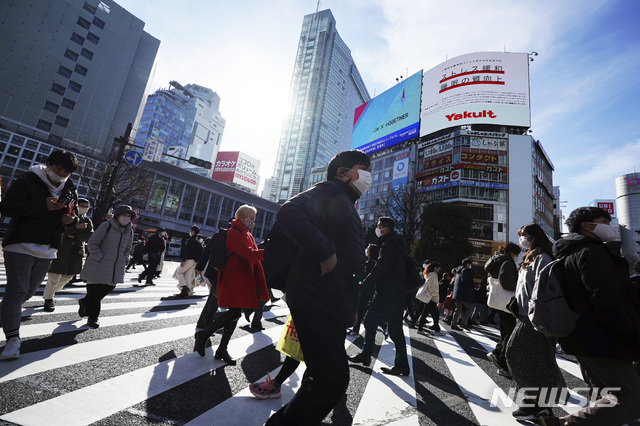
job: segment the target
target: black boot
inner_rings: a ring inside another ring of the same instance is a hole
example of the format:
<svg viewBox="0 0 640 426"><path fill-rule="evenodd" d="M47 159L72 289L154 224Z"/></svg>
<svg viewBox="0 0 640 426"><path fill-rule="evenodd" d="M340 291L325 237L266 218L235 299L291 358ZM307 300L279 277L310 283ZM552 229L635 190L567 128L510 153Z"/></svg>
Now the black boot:
<svg viewBox="0 0 640 426"><path fill-rule="evenodd" d="M236 365L236 361L232 359L228 353L227 348L232 336L235 329L235 324L225 326L224 331L222 335L220 343L213 357L217 360L221 360L228 364L233 366Z"/></svg>

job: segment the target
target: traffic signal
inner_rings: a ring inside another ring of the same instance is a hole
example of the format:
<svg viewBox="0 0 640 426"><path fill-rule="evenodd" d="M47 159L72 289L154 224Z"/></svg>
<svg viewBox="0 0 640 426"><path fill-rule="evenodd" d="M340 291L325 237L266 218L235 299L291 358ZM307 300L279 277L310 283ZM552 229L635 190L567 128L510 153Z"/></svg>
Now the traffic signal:
<svg viewBox="0 0 640 426"><path fill-rule="evenodd" d="M191 157L187 160L189 164L208 169L212 169L212 164L210 161L206 161L195 157Z"/></svg>

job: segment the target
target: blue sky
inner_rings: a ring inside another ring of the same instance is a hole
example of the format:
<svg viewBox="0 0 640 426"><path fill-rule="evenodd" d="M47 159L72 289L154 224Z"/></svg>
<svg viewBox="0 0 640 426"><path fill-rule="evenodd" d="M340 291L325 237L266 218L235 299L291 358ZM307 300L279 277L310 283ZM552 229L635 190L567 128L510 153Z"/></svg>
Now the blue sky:
<svg viewBox="0 0 640 426"><path fill-rule="evenodd" d="M411 75L421 69L428 70L451 57L479 51L539 52L530 65L532 135L541 142L555 166L554 185L560 185L565 216L573 209L596 199L615 199L614 178L620 175L640 170L640 46L640 30L636 27L640 16L640 0L519 0L515 1L497 0L447 2L431 0L323 0L319 9L331 9L337 23L338 32L349 47L370 94L379 94L393 85L397 77ZM272 175L303 16L315 12L318 2L306 0L251 0L232 2L217 0L115 0L146 23L145 30L162 41L151 91L167 86L170 80L200 84L216 91L221 97L221 112L227 123L222 143L222 150L240 150L260 160L262 181Z"/></svg>

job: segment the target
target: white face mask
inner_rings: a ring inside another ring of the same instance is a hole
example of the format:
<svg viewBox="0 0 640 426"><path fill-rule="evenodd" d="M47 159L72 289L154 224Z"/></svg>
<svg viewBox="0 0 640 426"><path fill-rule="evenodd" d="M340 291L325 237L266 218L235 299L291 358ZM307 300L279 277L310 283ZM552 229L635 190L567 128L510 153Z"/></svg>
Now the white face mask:
<svg viewBox="0 0 640 426"><path fill-rule="evenodd" d="M526 238L528 237L522 236L519 237L519 242L520 246L524 248L525 250L529 250L531 248L532 244L533 243Z"/></svg>
<svg viewBox="0 0 640 426"><path fill-rule="evenodd" d="M56 174L51 170L47 167L46 172L47 176L50 180L59 184L61 184L67 181L68 177L62 177Z"/></svg>
<svg viewBox="0 0 640 426"><path fill-rule="evenodd" d="M246 219L241 222L246 226L248 230L252 230L255 226L255 220L252 220Z"/></svg>
<svg viewBox="0 0 640 426"><path fill-rule="evenodd" d="M617 236L616 230L614 226L610 224L594 223L590 224L596 225L594 229L590 231L597 236L604 242L609 242L614 240Z"/></svg>
<svg viewBox="0 0 640 426"><path fill-rule="evenodd" d="M85 215L89 209L88 207L78 207L78 214L81 216Z"/></svg>
<svg viewBox="0 0 640 426"><path fill-rule="evenodd" d="M358 174L358 177L353 183L360 193L364 195L370 187L372 183L372 177L370 172L362 170L357 170Z"/></svg>
<svg viewBox="0 0 640 426"><path fill-rule="evenodd" d="M131 218L130 217L125 215L120 215L122 216L119 216L117 220L118 220L119 224L124 227L125 226L131 222Z"/></svg>
<svg viewBox="0 0 640 426"><path fill-rule="evenodd" d="M375 228L375 233L378 238L382 236L383 234L381 229L379 228Z"/></svg>
<svg viewBox="0 0 640 426"><path fill-rule="evenodd" d="M161 232L160 235L164 237L166 237L167 233L166 235L166 232Z"/></svg>

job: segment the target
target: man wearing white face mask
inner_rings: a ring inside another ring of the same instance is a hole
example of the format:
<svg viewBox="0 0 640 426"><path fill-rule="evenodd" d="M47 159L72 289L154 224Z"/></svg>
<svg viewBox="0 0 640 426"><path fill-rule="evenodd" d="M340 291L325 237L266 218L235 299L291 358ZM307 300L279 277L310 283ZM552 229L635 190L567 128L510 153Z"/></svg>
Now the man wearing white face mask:
<svg viewBox="0 0 640 426"><path fill-rule="evenodd" d="M52 313L55 309L54 295L64 287L75 275L81 273L85 251L85 244L89 239L93 233L93 225L91 219L85 216L90 206L89 200L83 198L79 198L77 203L78 211L78 218L76 223L65 226L63 239L61 247L57 254L57 258L52 262L48 272L47 283L43 295L44 301L44 310Z"/></svg>
<svg viewBox="0 0 640 426"><path fill-rule="evenodd" d="M629 267L627 261L609 249L605 244L616 239L616 229L610 224L611 216L605 210L595 207L583 207L574 210L566 221L570 234L555 243L552 251L557 258L565 258L565 297L571 309L581 315L575 328L569 335L558 339L564 351L577 357L586 384L595 390L612 389L608 395L598 394L599 399L576 413L561 418L549 417L542 418L542 424L547 425L621 425L640 417L640 379L632 363L640 359L640 308L638 299L633 294L633 290L629 277Z"/></svg>
<svg viewBox="0 0 640 426"><path fill-rule="evenodd" d="M1 361L19 358L21 344L19 334L22 304L33 296L43 280L62 243L63 226L75 223L75 215L76 189L69 177L78 167L77 157L69 152L56 150L50 154L45 165L33 165L24 176L15 180L7 191L0 205L0 209L5 216L12 218L2 243L3 247L7 279L7 283L3 299L0 303L0 321L7 340L4 350L0 356Z"/></svg>

